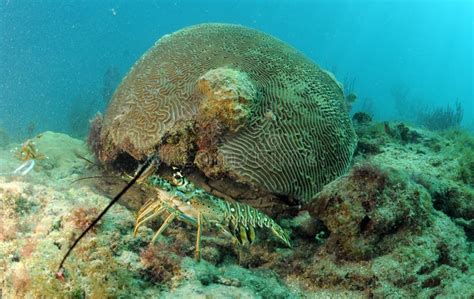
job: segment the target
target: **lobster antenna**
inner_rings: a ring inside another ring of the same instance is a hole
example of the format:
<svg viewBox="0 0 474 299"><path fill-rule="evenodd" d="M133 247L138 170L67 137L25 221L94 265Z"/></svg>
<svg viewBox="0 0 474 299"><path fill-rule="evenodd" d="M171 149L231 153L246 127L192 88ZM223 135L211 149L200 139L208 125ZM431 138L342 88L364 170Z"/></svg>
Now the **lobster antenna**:
<svg viewBox="0 0 474 299"><path fill-rule="evenodd" d="M74 180L69 184L73 184L79 181L90 179L103 178L117 178L117 176L111 176L97 175L99 176L94 176L82 177Z"/></svg>
<svg viewBox="0 0 474 299"><path fill-rule="evenodd" d="M74 151L74 154L76 157L85 161L91 165L98 167L100 166L96 163L87 158L83 155L77 151Z"/></svg>
<svg viewBox="0 0 474 299"><path fill-rule="evenodd" d="M153 157L149 157L141 167L139 170L129 183L121 190L93 221L81 234L74 242L70 247L64 256L58 268L57 276L62 276L63 265L70 254L79 242L86 234L89 231L94 227L107 212L136 182L140 177L149 167L153 161Z"/></svg>

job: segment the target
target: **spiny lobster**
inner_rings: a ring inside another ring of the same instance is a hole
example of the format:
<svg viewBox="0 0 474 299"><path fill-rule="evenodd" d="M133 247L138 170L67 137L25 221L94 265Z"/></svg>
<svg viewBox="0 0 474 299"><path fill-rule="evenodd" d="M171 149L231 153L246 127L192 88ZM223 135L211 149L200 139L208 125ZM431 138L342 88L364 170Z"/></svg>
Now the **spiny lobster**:
<svg viewBox="0 0 474 299"><path fill-rule="evenodd" d="M212 195L203 190L198 188L184 177L180 172L175 172L171 182L158 177L151 177L151 184L157 186L157 196L145 203L138 213L134 233L136 235L139 228L148 221L164 213L169 213L163 223L152 238L152 243L169 226L174 219L185 221L197 227L197 232L195 250L195 258L200 261L201 237L203 227L207 225L215 227L231 237L241 245L250 244L255 240L255 228L267 228L287 246L291 247L290 239L288 235L275 221L265 214L250 206L245 204L234 202L228 202Z"/></svg>
<svg viewBox="0 0 474 299"><path fill-rule="evenodd" d="M287 246L291 247L290 239L288 235L275 221L265 214L245 204L234 202L228 202L212 195L203 190L196 187L178 172L173 175L172 183L158 177L153 177L152 174L159 163L156 157L151 156L139 169L135 175L128 183L112 200L95 219L79 236L68 249L61 262L55 275L59 280L64 280L64 270L63 266L68 257L79 242L99 221L107 212L135 183L139 182L140 177L151 177L153 183L157 188L157 197L148 201L139 211L134 231L135 236L141 225L165 212L169 214L153 237L152 242L165 230L174 219L185 221L197 226L197 233L195 253L196 260L200 260L200 243L203 225L213 225L241 244L253 243L255 236L255 228L267 228Z"/></svg>

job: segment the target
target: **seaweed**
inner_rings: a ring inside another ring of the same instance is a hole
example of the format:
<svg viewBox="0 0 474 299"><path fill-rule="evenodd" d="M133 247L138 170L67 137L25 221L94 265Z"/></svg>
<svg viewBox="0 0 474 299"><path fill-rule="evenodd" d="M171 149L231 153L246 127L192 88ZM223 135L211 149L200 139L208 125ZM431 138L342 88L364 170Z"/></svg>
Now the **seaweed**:
<svg viewBox="0 0 474 299"><path fill-rule="evenodd" d="M171 281L180 271L180 257L173 253L170 247L161 242L156 245L150 245L140 253L141 262L145 267L142 271L142 275L149 281L155 283L160 283L165 285L169 285Z"/></svg>
<svg viewBox="0 0 474 299"><path fill-rule="evenodd" d="M428 129L437 131L460 127L461 122L463 118L463 109L462 105L460 101L456 101L454 109L449 104L445 107L437 107L429 109L419 109L417 112L417 119L418 123Z"/></svg>

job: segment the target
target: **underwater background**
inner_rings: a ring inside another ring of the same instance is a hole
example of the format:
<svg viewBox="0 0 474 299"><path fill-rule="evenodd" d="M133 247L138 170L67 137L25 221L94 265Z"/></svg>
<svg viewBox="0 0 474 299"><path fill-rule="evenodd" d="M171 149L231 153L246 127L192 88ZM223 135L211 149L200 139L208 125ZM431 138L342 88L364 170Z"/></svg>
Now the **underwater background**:
<svg viewBox="0 0 474 299"><path fill-rule="evenodd" d="M406 119L403 106L397 110L393 93L407 92L406 106L415 109L442 107L460 102L464 110L463 125L472 129L474 116L473 83L473 23L474 5L472 1L224 1L55 1L17 1L1 0L0 5L0 112L1 126L14 137L26 137L28 127L36 132L50 130L82 136L87 132L87 120L98 111L103 111L115 87L137 59L160 37L183 27L204 22L236 23L266 32L288 43L301 51L322 67L334 73L340 82L352 86L358 97L355 109L364 105L369 108L377 119Z"/></svg>
<svg viewBox="0 0 474 299"><path fill-rule="evenodd" d="M203 1L112 1L0 0L0 299L29 298L474 298L474 62L474 1L425 0ZM195 57L168 73L166 58L180 62L175 56L208 47L215 56L198 58L211 64L203 75L194 69ZM225 57L225 65L220 65L220 39L205 39L228 32L227 44L251 49ZM198 108L185 106L187 97L172 98L186 83L198 88ZM144 97L127 98L141 92L142 83L155 92L151 105ZM270 37L243 27L202 23L238 24L272 36L300 51L295 52ZM146 65L151 62L166 74L156 81ZM113 199L120 200L96 223L96 218ZM90 229L68 256L64 256L84 230ZM278 88L264 82L265 75L277 81ZM243 46L233 37L242 35L246 38ZM177 105L165 105L169 95ZM167 123L166 133L155 128ZM321 68L311 66L301 53ZM252 106L257 99L263 106Z"/></svg>

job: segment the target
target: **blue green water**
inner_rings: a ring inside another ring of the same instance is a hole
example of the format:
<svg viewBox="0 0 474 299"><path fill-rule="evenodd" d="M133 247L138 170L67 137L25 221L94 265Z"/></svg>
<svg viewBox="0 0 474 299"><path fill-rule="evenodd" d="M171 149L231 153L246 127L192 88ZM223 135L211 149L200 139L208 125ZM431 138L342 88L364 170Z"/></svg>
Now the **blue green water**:
<svg viewBox="0 0 474 299"><path fill-rule="evenodd" d="M473 39L474 1L353 1L105 1L27 1L0 0L0 126L19 140L28 136L28 127L36 133L48 130L63 132L75 135L84 135L87 129L87 118L105 109L107 96L135 61L164 34L171 33L183 27L204 22L236 23L261 30L283 40L297 48L323 67L333 72L340 82L353 83L359 99L354 109L362 105L366 109L368 98L371 112L379 119L399 119L393 104L392 90L398 86L408 90L409 104L424 103L429 106L453 106L456 100L460 101L464 109L463 125L472 128L474 115L474 74Z"/></svg>

